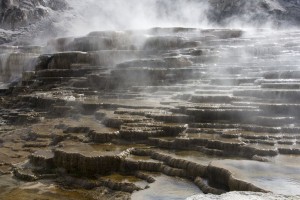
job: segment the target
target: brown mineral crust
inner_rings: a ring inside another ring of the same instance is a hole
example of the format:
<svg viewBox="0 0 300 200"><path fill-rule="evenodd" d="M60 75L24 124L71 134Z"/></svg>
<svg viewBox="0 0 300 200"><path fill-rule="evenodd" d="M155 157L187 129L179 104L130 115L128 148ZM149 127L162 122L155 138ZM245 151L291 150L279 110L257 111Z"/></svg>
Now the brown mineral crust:
<svg viewBox="0 0 300 200"><path fill-rule="evenodd" d="M56 150L54 153L54 162L56 167L61 167L71 173L77 173L88 176L92 176L96 174L100 174L101 175L109 173L114 171L118 171L120 167L121 162L121 158L117 156L85 156L79 153L69 153L62 150Z"/></svg>

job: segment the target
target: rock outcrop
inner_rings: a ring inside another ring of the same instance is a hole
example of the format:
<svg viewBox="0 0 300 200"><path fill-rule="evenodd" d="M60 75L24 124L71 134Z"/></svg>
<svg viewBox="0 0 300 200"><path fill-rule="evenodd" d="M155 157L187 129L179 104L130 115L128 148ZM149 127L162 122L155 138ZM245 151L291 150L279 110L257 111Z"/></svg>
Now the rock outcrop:
<svg viewBox="0 0 300 200"><path fill-rule="evenodd" d="M0 17L1 22L0 27L7 29L13 30L17 30L21 27L27 26L40 20L45 17L47 17L52 10L56 11L59 10L63 10L67 8L67 2L63 0L43 1L45 0L27 0L23 1L15 0L2 0L0 10L1 10Z"/></svg>

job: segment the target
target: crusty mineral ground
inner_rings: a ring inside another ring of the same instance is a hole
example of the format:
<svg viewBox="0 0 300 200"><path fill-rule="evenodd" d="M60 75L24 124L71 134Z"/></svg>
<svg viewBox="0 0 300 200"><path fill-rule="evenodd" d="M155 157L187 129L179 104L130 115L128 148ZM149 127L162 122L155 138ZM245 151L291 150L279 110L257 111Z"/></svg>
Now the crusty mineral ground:
<svg viewBox="0 0 300 200"><path fill-rule="evenodd" d="M1 53L0 126L0 199L181 199L200 193L221 194L232 191L269 192L286 195L300 195L300 150L299 121L300 73L299 68L300 46L300 31L273 31L266 29L253 30L223 29L201 29L176 27L128 31L108 31L94 32L78 38L57 38L49 41L47 46L0 46Z"/></svg>

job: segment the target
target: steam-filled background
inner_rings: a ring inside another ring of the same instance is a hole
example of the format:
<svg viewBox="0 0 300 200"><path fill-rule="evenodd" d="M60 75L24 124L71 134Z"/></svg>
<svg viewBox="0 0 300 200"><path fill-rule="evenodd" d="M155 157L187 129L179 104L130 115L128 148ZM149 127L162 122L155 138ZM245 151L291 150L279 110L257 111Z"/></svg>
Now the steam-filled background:
<svg viewBox="0 0 300 200"><path fill-rule="evenodd" d="M101 0L89 0L85 1L73 0L69 2L70 8L65 12L61 14L59 18L61 19L65 18L66 20L55 19L54 28L67 35L83 35L96 30L113 30L136 29L143 29L151 27L164 26L162 27L171 26L185 26L190 27L209 26L207 13L209 8L209 5L207 1L201 1L165 0L132 0L128 1L120 0L113 0L109 1Z"/></svg>
<svg viewBox="0 0 300 200"><path fill-rule="evenodd" d="M268 29L263 33L267 39L270 34L274 43L278 43L281 36L277 39L274 35L274 30L278 31L283 30L298 29L300 22L300 0L258 0L254 1L242 0L128 0L29 0L0 0L0 44L7 44L15 46L29 45L46 46L51 39L56 38L67 37L74 38L84 36L93 31L114 30L140 30L155 27L193 27L202 29L209 28L236 28L246 30L242 35L251 34L255 36L263 36L261 29ZM9 62L7 51L4 51L1 55L2 66L0 68L3 71L12 67L6 67ZM241 56L241 60L248 56L248 50L237 50L240 55L245 51L245 56ZM135 38L134 45L139 46L145 41ZM23 68L16 67L18 72L18 77ZM59 50L55 49L42 53L49 53ZM28 66L33 65L29 62ZM15 52L14 48L11 52Z"/></svg>
<svg viewBox="0 0 300 200"><path fill-rule="evenodd" d="M198 27L204 28L219 27L271 27L276 28L289 25L297 25L299 17L298 10L298 6L300 2L296 1L264 0L253 1L237 0L227 0L223 1L215 0L133 0L126 1L122 0L88 0L84 1L76 0L68 1L70 9L63 13L59 20L54 25L66 34L85 34L94 30L129 29L141 29L160 26L162 27L171 26Z"/></svg>
<svg viewBox="0 0 300 200"><path fill-rule="evenodd" d="M300 0L258 0L254 1L242 0L141 0L84 0L21 0L2 0L0 6L0 28L5 29L0 31L5 35L7 30L21 32L21 34L41 42L47 38L58 36L83 35L89 32L97 30L134 29L142 29L152 27L178 26L208 28L215 27L266 28L264 27L280 28L293 26L298 26L300 21Z"/></svg>

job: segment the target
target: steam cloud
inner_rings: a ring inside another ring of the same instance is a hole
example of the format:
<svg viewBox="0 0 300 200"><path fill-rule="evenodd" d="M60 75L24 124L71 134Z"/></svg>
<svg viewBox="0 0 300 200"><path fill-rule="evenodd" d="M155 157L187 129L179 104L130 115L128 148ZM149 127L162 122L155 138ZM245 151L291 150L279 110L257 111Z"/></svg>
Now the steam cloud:
<svg viewBox="0 0 300 200"><path fill-rule="evenodd" d="M287 21L293 21L293 14L287 17L287 8L284 6L290 4L286 3L280 3L280 1L266 0L249 1L243 0L230 0L226 1L214 0L108 0L87 0L83 1L79 0L68 1L70 9L61 13L56 19L54 25L60 35L73 36L84 35L92 31L99 30L113 30L136 29L144 29L152 27L173 27L177 26L186 27L211 28L213 27L248 28L259 28L283 26L282 24L287 24ZM285 17L286 21L280 21Z"/></svg>
<svg viewBox="0 0 300 200"><path fill-rule="evenodd" d="M72 9L65 13L66 17L70 19L67 26L63 23L58 23L57 26L62 27L69 27L65 34L70 35L83 35L96 30L113 30L136 29L142 29L161 26L162 27L180 26L193 27L207 27L208 25L207 13L209 9L209 5L208 1L174 0L131 0L127 1L121 0L87 0L83 1L77 0L73 0L69 2Z"/></svg>

